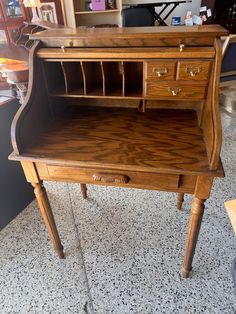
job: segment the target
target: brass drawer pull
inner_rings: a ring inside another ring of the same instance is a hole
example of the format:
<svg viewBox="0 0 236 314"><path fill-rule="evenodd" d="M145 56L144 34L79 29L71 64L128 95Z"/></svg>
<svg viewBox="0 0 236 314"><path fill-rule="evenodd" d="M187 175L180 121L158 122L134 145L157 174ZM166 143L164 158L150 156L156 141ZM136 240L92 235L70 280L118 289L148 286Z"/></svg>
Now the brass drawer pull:
<svg viewBox="0 0 236 314"><path fill-rule="evenodd" d="M191 67L193 68L189 67L186 67L186 72L188 75L189 73L191 77L193 77L197 75L201 72L201 68L199 67Z"/></svg>
<svg viewBox="0 0 236 314"><path fill-rule="evenodd" d="M153 68L153 72L159 77L161 77L167 74L168 72L168 68L161 69L155 68Z"/></svg>
<svg viewBox="0 0 236 314"><path fill-rule="evenodd" d="M172 93L173 96L177 96L182 90L181 88L174 88L168 87L168 91Z"/></svg>
<svg viewBox="0 0 236 314"><path fill-rule="evenodd" d="M185 45L184 44L180 44L179 46L180 52L184 52L183 51L185 47Z"/></svg>
<svg viewBox="0 0 236 314"><path fill-rule="evenodd" d="M129 178L127 175L116 174L102 173L96 173L92 175L94 181L98 181L108 183L128 183L130 179Z"/></svg>
<svg viewBox="0 0 236 314"><path fill-rule="evenodd" d="M63 53L65 53L65 46L63 44L61 47Z"/></svg>

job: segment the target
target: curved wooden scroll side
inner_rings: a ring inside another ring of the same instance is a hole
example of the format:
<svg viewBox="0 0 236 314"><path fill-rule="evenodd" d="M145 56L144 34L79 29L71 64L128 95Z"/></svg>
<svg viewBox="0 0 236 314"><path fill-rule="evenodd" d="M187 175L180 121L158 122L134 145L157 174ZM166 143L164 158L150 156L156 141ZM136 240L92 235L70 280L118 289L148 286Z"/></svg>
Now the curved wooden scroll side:
<svg viewBox="0 0 236 314"><path fill-rule="evenodd" d="M215 41L215 49L216 55L212 70L211 76L208 89L207 99L204 105L202 117L201 121L201 125L206 145L209 160L209 164L210 170L215 170L218 168L219 162L220 153L222 141L222 132L220 116L219 107L219 80L221 68L221 43L219 37Z"/></svg>
<svg viewBox="0 0 236 314"><path fill-rule="evenodd" d="M32 47L30 51L29 58L29 80L27 93L22 105L17 112L13 120L11 128L11 137L14 154L18 155L22 153L27 146L32 142L43 129L48 122L53 119L51 111L47 92L43 74L40 60L36 56L37 51L41 45L41 41L36 41Z"/></svg>
<svg viewBox="0 0 236 314"><path fill-rule="evenodd" d="M222 46L220 38L215 39L216 58L215 62L216 62L215 70L213 78L213 85L214 87L212 91L212 107L213 127L214 133L213 137L214 137L211 157L210 158L210 166L211 170L216 170L218 167L221 148L222 142L222 131L220 114L219 107L219 91L220 75L221 71L222 51Z"/></svg>

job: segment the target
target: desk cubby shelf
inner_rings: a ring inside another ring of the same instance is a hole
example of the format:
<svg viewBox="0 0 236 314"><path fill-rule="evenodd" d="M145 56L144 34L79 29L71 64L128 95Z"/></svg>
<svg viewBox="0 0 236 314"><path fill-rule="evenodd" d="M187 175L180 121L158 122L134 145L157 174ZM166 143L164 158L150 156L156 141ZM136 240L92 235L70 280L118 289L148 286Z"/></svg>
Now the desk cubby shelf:
<svg viewBox="0 0 236 314"><path fill-rule="evenodd" d="M49 93L55 96L94 97L116 97L139 98L143 98L143 62L127 61L60 61L62 62L50 60L52 61L44 62L45 74Z"/></svg>

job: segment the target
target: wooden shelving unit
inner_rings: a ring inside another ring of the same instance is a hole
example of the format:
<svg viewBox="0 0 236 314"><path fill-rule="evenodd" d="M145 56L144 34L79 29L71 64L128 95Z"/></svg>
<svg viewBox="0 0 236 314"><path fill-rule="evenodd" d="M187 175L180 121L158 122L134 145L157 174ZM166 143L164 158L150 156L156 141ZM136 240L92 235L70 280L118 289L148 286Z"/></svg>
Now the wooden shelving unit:
<svg viewBox="0 0 236 314"><path fill-rule="evenodd" d="M87 10L86 8L86 4L84 4L88 1L82 0L83 1L76 0L72 0L72 2L70 6L71 7L72 15L72 21L68 24L72 24L68 26L72 26L76 27L81 26L87 26L91 27L96 25L107 24L115 24L119 26L121 26L122 22L121 17L122 4L122 0L116 0L116 5L114 9L109 9L101 11L97 11Z"/></svg>
<svg viewBox="0 0 236 314"><path fill-rule="evenodd" d="M2 30L5 32L6 40L6 44L7 44L11 46L13 44L14 38L18 30L18 29L27 18L27 11L25 7L23 5L23 0L19 0L19 1L18 5L13 5L13 2L8 0L0 0L0 30Z"/></svg>
<svg viewBox="0 0 236 314"><path fill-rule="evenodd" d="M44 63L48 88L50 94L60 97L64 96L75 97L112 97L135 98L139 99L143 98L143 62L127 61L76 61L53 61L53 59Z"/></svg>

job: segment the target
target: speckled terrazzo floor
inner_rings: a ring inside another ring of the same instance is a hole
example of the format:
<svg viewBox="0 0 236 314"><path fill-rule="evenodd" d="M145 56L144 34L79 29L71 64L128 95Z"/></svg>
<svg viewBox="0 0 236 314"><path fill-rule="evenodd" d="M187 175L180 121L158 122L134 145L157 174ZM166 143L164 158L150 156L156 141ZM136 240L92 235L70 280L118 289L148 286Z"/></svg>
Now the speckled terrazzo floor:
<svg viewBox="0 0 236 314"><path fill-rule="evenodd" d="M222 110L223 133L224 137L222 156L227 178L215 180L211 198L206 203L206 208L193 265L194 269L190 278L183 281L179 275L182 263L191 198L187 196L184 205L184 211L178 212L175 207L175 194L153 191L89 186L89 198L83 201L78 184L52 183L45 183L49 196L61 238L65 248L66 259L60 261L55 255L38 211L36 201L29 205L19 216L0 232L1 253L0 258L0 314L14 313L18 314L33 313L75 313L124 314L128 313L143 314L160 313L187 314L191 313L234 314L235 292L230 272L231 262L236 255L235 248L235 238L223 204L225 200L236 198L236 107L224 106Z"/></svg>

